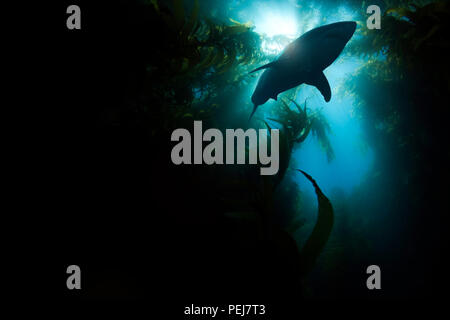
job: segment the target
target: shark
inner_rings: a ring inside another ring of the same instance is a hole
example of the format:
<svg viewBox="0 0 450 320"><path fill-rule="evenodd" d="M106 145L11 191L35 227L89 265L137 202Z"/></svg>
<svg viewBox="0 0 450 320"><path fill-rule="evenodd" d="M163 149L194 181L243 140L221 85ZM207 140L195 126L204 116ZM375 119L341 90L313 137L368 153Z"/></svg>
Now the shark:
<svg viewBox="0 0 450 320"><path fill-rule="evenodd" d="M289 44L281 53L276 60L253 70L250 73L264 70L258 81L257 85L251 99L254 107L249 119L251 119L257 109L257 107L266 103L270 98L277 100L279 94L285 91L298 86L304 83L310 85L314 86L320 91L326 102L331 101L331 89L328 81L323 72L327 68L337 59L350 39L351 39L356 29L356 22L352 21L344 21L321 26L307 32Z"/></svg>

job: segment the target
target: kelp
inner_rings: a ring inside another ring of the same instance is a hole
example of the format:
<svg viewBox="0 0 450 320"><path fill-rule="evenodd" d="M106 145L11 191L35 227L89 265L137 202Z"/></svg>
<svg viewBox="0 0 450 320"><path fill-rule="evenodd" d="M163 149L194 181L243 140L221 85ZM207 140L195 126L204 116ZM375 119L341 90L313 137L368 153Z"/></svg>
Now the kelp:
<svg viewBox="0 0 450 320"><path fill-rule="evenodd" d="M434 65L441 62L448 70L449 64L445 56L436 51L448 48L447 36L450 29L449 17L450 13L450 3L446 1L437 1L425 4L417 2L405 1L391 1L381 18L382 24L381 29L359 28L360 36L352 42L348 51L354 54L360 54L370 57L384 55L386 59L381 67L385 68L384 72L390 78L402 79L408 70L419 72L427 71L430 64ZM361 26L365 26L365 21L358 21Z"/></svg>
<svg viewBox="0 0 450 320"><path fill-rule="evenodd" d="M283 129L279 131L279 169L277 173L273 178L274 182L274 188L280 183L284 176L289 166L292 150L292 143L290 137L290 133L287 129ZM268 123L264 121L270 133L272 129Z"/></svg>
<svg viewBox="0 0 450 320"><path fill-rule="evenodd" d="M152 47L151 55L146 61L145 83L142 93L141 103L136 106L140 112L139 116L148 120L152 135L166 134L180 127L191 128L193 120L202 120L205 128L222 120L220 116L231 103L236 103L236 96L246 91L250 77L247 73L253 66L269 59L260 47L264 38L253 31L253 27L248 23L242 23L234 20L220 21L207 16L200 15L200 1L194 1L191 8L187 8L182 0L174 0L168 5L161 0L144 1L153 21L157 21L158 31L164 40ZM240 217L242 212L248 219L257 215L263 222L264 236L270 238L275 213L274 198L277 189L287 174L294 145L302 143L310 133L314 134L327 150L332 150L327 137L329 127L319 112L311 112L306 102L301 107L295 100L298 89L285 93L277 108L273 109L271 119L281 124L279 146L280 161L278 173L273 176L261 176L255 173L260 168L250 167L231 168L197 167L181 168L185 176L190 178L194 177L188 186L203 191L205 186L209 186L206 191L218 200L220 209L226 217ZM313 243L318 239L307 243L305 251L306 270L310 268L321 246ZM295 230L304 223L296 216L290 229ZM319 211L319 218L323 217L324 206ZM324 203L321 195L318 204ZM265 125L270 129L270 124L266 121ZM318 236L316 231L312 238ZM246 104L240 109L245 110Z"/></svg>
<svg viewBox="0 0 450 320"><path fill-rule="evenodd" d="M159 61L155 64L150 60L147 69L147 75L149 90L145 91L146 100L157 102L153 104L164 106L162 110L150 110L152 117L159 117L164 119L161 124L164 131L186 124L188 119L205 120L214 119L231 95L235 87L245 86L248 75L246 65L250 66L256 62L266 59L261 49L261 37L253 31L250 23L243 23L230 19L230 24L220 23L209 18L199 16L199 1L194 1L190 14L184 8L182 0L173 1L172 6L168 7L160 1L152 0L149 4L163 23L161 27L170 36L167 40L170 45L170 51L165 50L161 56L167 63ZM275 115L285 126L284 133L288 141L286 148L286 154L289 158L293 143L302 143L311 132L318 138L321 145L326 151L329 160L333 159L333 152L327 136L329 128L323 118L317 113L310 117L307 116L306 103L302 110L291 96L291 101L297 108L297 112L291 110L283 99L278 111ZM157 83L150 81L157 76L163 79ZM158 130L154 127L153 132Z"/></svg>
<svg viewBox="0 0 450 320"><path fill-rule="evenodd" d="M154 128L153 131L161 130L167 131L183 124L186 117L194 117L198 120L212 119L211 115L221 107L220 92L227 92L227 87L240 85L246 77L246 66L257 62L264 57L260 49L260 36L252 31L252 26L247 23L240 23L234 20L225 23L213 20L209 17L200 16L200 5L198 0L194 1L191 11L185 10L183 0L175 0L169 5L162 1L152 0L143 2L153 16L152 20L159 21L160 34L164 34L164 42L154 47L153 58L147 61L146 86L143 92L143 98L155 105L161 106L161 110L151 110L151 117L163 118L160 129Z"/></svg>
<svg viewBox="0 0 450 320"><path fill-rule="evenodd" d="M274 110L275 117L269 117L268 119L276 122L282 125L285 130L291 144L290 148L292 148L295 143L302 143L311 132L315 138L316 137L321 147L326 153L328 161L332 161L335 157L333 149L328 137L331 132L331 128L323 115L320 111L311 112L308 114L307 102L306 99L302 108L294 99L289 99L290 101L295 107L297 111L293 111L285 99L282 99Z"/></svg>
<svg viewBox="0 0 450 320"><path fill-rule="evenodd" d="M351 43L349 50L354 54L358 54L368 57L368 61L346 81L347 90L357 97L353 113L366 122L366 131L369 137L375 138L382 134L397 147L420 145L426 129L424 122L440 122L447 117L446 108L441 108L442 103L435 103L431 101L441 101L442 93L450 90L450 61L447 54L448 42L448 33L450 29L450 3L446 1L389 1L382 17L382 25L380 30L360 29L361 36ZM384 100L380 102L379 95L384 95Z"/></svg>
<svg viewBox="0 0 450 320"><path fill-rule="evenodd" d="M325 196L316 182L311 176L302 170L297 170L300 172L313 184L318 202L318 215L316 223L311 234L300 253L301 257L301 267L302 265L301 275L305 275L309 273L314 265L319 255L322 251L329 238L334 222L334 215L333 208L329 199Z"/></svg>
<svg viewBox="0 0 450 320"><path fill-rule="evenodd" d="M327 160L332 161L335 157L334 151L328 138L328 134L331 132L331 128L325 118L321 113L317 113L311 120L311 131L318 140L322 148L326 152Z"/></svg>

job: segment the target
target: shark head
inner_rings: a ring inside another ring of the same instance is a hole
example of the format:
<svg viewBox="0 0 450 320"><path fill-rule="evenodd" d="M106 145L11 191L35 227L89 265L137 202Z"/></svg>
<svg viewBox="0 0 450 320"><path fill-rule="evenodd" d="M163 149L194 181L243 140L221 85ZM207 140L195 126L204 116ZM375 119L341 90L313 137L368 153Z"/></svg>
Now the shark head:
<svg viewBox="0 0 450 320"><path fill-rule="evenodd" d="M297 61L294 55L293 59L299 65L309 65L311 70L324 70L335 61L354 34L357 24L353 21L345 21L330 24L316 28L307 32L294 43L294 49L293 51L298 53L297 57ZM305 61L305 56L310 57Z"/></svg>
<svg viewBox="0 0 450 320"><path fill-rule="evenodd" d="M330 39L331 38L339 40L345 45L351 38L353 35L356 29L356 22L352 21L346 21L342 22L339 22L328 25L323 27L323 33L322 37L325 39Z"/></svg>

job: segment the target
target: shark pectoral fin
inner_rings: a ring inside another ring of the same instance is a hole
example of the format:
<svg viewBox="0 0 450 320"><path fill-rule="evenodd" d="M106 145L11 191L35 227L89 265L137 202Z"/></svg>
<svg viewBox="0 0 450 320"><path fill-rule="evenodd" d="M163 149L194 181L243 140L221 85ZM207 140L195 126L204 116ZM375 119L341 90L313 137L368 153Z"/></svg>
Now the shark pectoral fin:
<svg viewBox="0 0 450 320"><path fill-rule="evenodd" d="M320 74L315 75L315 76L308 84L315 86L321 93L323 96L326 102L329 102L331 98L331 89L328 81L323 72L318 73Z"/></svg>
<svg viewBox="0 0 450 320"><path fill-rule="evenodd" d="M263 69L269 68L277 64L278 63L278 59L277 61L274 61L262 66L255 69L249 72L249 74L250 74Z"/></svg>

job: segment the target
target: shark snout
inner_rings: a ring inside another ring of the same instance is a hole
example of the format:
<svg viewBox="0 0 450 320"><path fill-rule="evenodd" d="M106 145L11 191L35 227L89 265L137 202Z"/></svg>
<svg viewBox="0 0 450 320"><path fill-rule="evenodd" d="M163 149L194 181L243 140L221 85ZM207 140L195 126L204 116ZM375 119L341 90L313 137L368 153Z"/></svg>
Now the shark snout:
<svg viewBox="0 0 450 320"><path fill-rule="evenodd" d="M341 29L342 35L346 41L349 41L350 39L353 35L355 31L357 26L356 22L352 21L347 21L349 22L341 22Z"/></svg>
<svg viewBox="0 0 450 320"><path fill-rule="evenodd" d="M328 29L325 37L330 39L335 38L333 39L338 39L344 43L346 43L350 40L354 33L356 29L356 22L352 21L348 21L344 22L339 22L331 25Z"/></svg>

